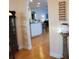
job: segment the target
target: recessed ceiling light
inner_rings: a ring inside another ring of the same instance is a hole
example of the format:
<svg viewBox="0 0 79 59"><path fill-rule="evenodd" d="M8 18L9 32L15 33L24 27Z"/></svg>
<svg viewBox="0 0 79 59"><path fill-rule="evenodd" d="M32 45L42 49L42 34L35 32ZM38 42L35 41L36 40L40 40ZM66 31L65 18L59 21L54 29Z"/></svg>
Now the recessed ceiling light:
<svg viewBox="0 0 79 59"><path fill-rule="evenodd" d="M38 2L38 6L40 3L41 2Z"/></svg>
<svg viewBox="0 0 79 59"><path fill-rule="evenodd" d="M30 0L30 2L33 2L33 0Z"/></svg>
<svg viewBox="0 0 79 59"><path fill-rule="evenodd" d="M38 2L37 5L37 7L40 7L40 2Z"/></svg>

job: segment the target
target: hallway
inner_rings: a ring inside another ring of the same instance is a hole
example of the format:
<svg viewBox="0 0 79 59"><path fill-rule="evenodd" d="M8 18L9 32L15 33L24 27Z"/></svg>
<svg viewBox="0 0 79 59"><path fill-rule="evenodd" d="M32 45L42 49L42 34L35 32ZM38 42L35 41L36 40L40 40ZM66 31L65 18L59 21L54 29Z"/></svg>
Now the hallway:
<svg viewBox="0 0 79 59"><path fill-rule="evenodd" d="M16 59L55 59L57 58L50 57L49 50L49 44L48 46L49 40L47 39L49 39L47 31L46 33L44 33L41 35L37 37L32 38L32 50L31 51L27 50L24 49L19 51L16 55Z"/></svg>

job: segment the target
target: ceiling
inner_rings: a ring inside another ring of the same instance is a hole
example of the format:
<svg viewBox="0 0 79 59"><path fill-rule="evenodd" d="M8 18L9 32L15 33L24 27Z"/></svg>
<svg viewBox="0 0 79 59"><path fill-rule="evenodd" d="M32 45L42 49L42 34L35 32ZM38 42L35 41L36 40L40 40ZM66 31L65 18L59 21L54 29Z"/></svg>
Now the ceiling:
<svg viewBox="0 0 79 59"><path fill-rule="evenodd" d="M47 8L48 5L47 0L31 0L33 1L29 3L29 5L31 9L40 8Z"/></svg>

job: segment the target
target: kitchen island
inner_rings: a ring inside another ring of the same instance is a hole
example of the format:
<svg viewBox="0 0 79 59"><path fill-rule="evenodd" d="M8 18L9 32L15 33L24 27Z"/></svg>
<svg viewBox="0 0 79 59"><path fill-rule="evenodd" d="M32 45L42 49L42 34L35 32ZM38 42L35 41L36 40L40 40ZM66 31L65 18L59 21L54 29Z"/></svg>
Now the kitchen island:
<svg viewBox="0 0 79 59"><path fill-rule="evenodd" d="M31 36L33 37L38 36L42 34L42 23L40 22L32 22L31 25Z"/></svg>

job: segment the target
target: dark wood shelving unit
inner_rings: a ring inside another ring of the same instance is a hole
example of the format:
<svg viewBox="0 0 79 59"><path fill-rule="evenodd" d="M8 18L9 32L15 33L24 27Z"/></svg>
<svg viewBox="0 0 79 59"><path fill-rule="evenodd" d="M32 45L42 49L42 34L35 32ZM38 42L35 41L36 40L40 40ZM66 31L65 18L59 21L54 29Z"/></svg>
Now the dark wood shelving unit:
<svg viewBox="0 0 79 59"><path fill-rule="evenodd" d="M9 11L10 14L13 14L11 15L9 15L9 59L15 59L15 55L18 50L17 39L16 24L16 18L15 13L17 12L13 11Z"/></svg>

